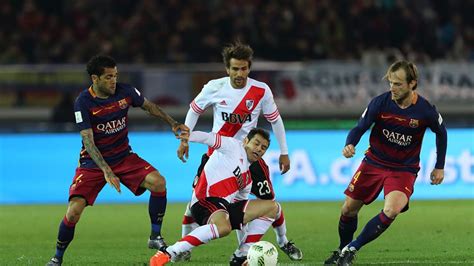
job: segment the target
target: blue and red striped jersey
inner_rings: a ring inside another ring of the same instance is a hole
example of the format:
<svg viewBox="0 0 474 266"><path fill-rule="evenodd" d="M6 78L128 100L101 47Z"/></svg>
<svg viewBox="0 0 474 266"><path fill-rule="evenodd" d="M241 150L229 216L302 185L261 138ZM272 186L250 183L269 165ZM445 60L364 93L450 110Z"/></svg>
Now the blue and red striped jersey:
<svg viewBox="0 0 474 266"><path fill-rule="evenodd" d="M95 144L107 163L113 165L119 162L131 152L131 147L129 146L128 133L128 111L130 106L138 107L143 105L144 101L144 97L137 89L130 85L117 82L115 94L110 96L106 99L98 98L91 87L81 92L75 102L74 108L77 126L79 131L91 128L93 132ZM91 159L83 144L80 154L80 167L91 168L97 167L96 163Z"/></svg>
<svg viewBox="0 0 474 266"><path fill-rule="evenodd" d="M413 101L411 105L404 109L400 108L391 98L391 92L386 92L372 99L356 126L349 133L346 140L346 145L350 144L357 145L361 137L370 127L373 124L370 135L369 142L369 147L365 154L365 160L371 164L392 169L412 172L416 174L419 170L420 152L424 135L426 128L430 128L436 135L437 156L436 169L443 169L444 167L447 144L447 133L441 116L433 105L432 105L424 98L415 93Z"/></svg>

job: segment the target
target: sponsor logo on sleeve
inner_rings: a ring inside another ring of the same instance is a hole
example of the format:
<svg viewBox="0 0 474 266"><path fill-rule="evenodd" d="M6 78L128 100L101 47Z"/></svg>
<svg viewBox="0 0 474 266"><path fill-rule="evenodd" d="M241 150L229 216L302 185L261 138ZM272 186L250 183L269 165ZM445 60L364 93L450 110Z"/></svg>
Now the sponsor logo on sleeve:
<svg viewBox="0 0 474 266"><path fill-rule="evenodd" d="M80 123L84 121L83 120L82 115L80 111L76 111L75 113L75 117L76 123Z"/></svg>

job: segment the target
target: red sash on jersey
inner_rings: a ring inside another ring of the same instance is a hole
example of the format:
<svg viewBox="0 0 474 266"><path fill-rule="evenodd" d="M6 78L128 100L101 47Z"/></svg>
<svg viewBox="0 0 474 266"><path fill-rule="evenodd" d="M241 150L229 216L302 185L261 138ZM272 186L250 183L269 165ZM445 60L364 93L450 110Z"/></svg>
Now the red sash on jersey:
<svg viewBox="0 0 474 266"><path fill-rule="evenodd" d="M263 97L265 93L265 89L253 86L252 86L233 112L235 114L242 115L242 116L251 114L251 113L255 108ZM221 129L217 133L223 136L233 137L241 128L243 124L239 123L233 123L225 122ZM249 109L247 106L247 101L253 101L253 105Z"/></svg>
<svg viewBox="0 0 474 266"><path fill-rule="evenodd" d="M246 115L250 115L255 108L263 97L265 93L265 89L253 86L252 85L245 95L232 113L237 114L242 116ZM221 129L216 133L222 136L234 137L237 132L241 129L243 124L239 123L233 123L225 122ZM213 148L209 147L207 154L209 157L213 152ZM248 108L247 103L249 101L254 101L250 108Z"/></svg>

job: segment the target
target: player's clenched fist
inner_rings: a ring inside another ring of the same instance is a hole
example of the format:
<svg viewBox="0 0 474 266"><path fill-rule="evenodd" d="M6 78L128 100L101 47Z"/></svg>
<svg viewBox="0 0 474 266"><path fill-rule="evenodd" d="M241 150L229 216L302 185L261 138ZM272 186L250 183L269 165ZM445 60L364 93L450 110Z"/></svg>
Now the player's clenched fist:
<svg viewBox="0 0 474 266"><path fill-rule="evenodd" d="M350 144L349 144L347 145L346 145L343 149L342 153L344 157L349 158L353 157L355 153L355 149L354 145Z"/></svg>

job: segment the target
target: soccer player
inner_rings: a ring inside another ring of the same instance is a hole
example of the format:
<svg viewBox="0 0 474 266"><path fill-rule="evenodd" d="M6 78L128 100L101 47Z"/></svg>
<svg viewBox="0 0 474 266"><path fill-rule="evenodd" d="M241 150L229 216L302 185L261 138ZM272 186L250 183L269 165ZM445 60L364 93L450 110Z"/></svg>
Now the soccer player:
<svg viewBox="0 0 474 266"><path fill-rule="evenodd" d="M75 120L81 135L83 144L80 154L79 165L76 170L69 192L69 204L65 215L60 224L59 229L55 255L46 265L62 265L64 252L73 239L76 226L85 207L93 205L96 198L107 182L120 193L121 191L120 183L122 183L137 196L141 194L150 189L149 210L151 225L151 233L148 243L149 248L161 248L166 245L161 235L161 229L167 201L166 195L165 178L152 166L132 151L128 141L128 111L130 106L140 107L144 110L168 123L175 134L181 133L181 138L185 139L189 134L189 129L184 125L177 122L167 114L157 105L144 98L140 91L128 84L117 83L118 73L116 62L109 56L98 55L91 58L87 65L87 71L92 80L92 85L78 96L74 104Z"/></svg>
<svg viewBox="0 0 474 266"><path fill-rule="evenodd" d="M188 252L195 247L207 243L211 240L227 236L234 229L239 229L250 221L256 222L259 234L264 234L272 224L278 212L279 205L271 200L247 200L252 184L251 174L249 168L251 164L259 160L266 151L270 143L269 133L264 130L260 129L252 129L243 142L231 137L222 136L218 133L208 133L195 131L190 134L189 141L206 144L215 150L209 158L203 169L194 189L191 201L191 214L199 226L176 243L156 253L150 260L150 266L161 266L170 261L178 261L181 254ZM181 145L188 145L184 141Z"/></svg>
<svg viewBox="0 0 474 266"><path fill-rule="evenodd" d="M222 52L223 59L228 76L222 78L209 81L191 103L184 123L193 131L200 115L210 106L213 110L213 125L212 132L217 133L222 136L233 137L242 141L252 128L256 127L260 112L270 122L279 144L281 154L279 160L280 169L282 174L286 173L290 168L284 125L268 85L248 77L251 67L253 52L252 48L247 45L238 42L224 48ZM250 166L253 181L251 193L260 199L275 199L275 195L269 175L269 170L264 160L260 159ZM286 234L286 224L282 211L273 224L279 247L293 260L301 260L303 255L293 242L288 241ZM243 233L238 232L240 247L235 252L231 261L235 261L235 265L241 265L245 258L249 246L257 240L259 236L250 231ZM189 233L196 226L188 209L183 217L183 236ZM201 171L208 158L213 153L211 148L203 155L201 164L197 171L196 180L200 175ZM187 157L187 149L180 146L178 153L183 161L183 155Z"/></svg>
<svg viewBox="0 0 474 266"><path fill-rule="evenodd" d="M410 197L414 190L414 185L419 169L419 156L423 138L426 128L430 128L436 135L437 160L434 169L431 173L431 184L437 185L442 183L444 176L444 167L447 144L447 133L441 116L433 105L416 93L418 78L418 72L415 65L407 61L397 61L390 66L384 78L388 80L391 90L372 99L356 126L348 134L342 153L347 159L355 155L355 147L364 133L373 125L370 136L370 145L361 164L355 173L345 192L347 196L342 207L338 228L340 240L339 248L324 262L326 264L351 265L357 252L365 245L382 234L400 213L408 210ZM385 197L383 210L369 221L354 241L353 236L357 228L358 218L358 213L364 204L369 204L376 199L383 188Z"/></svg>

